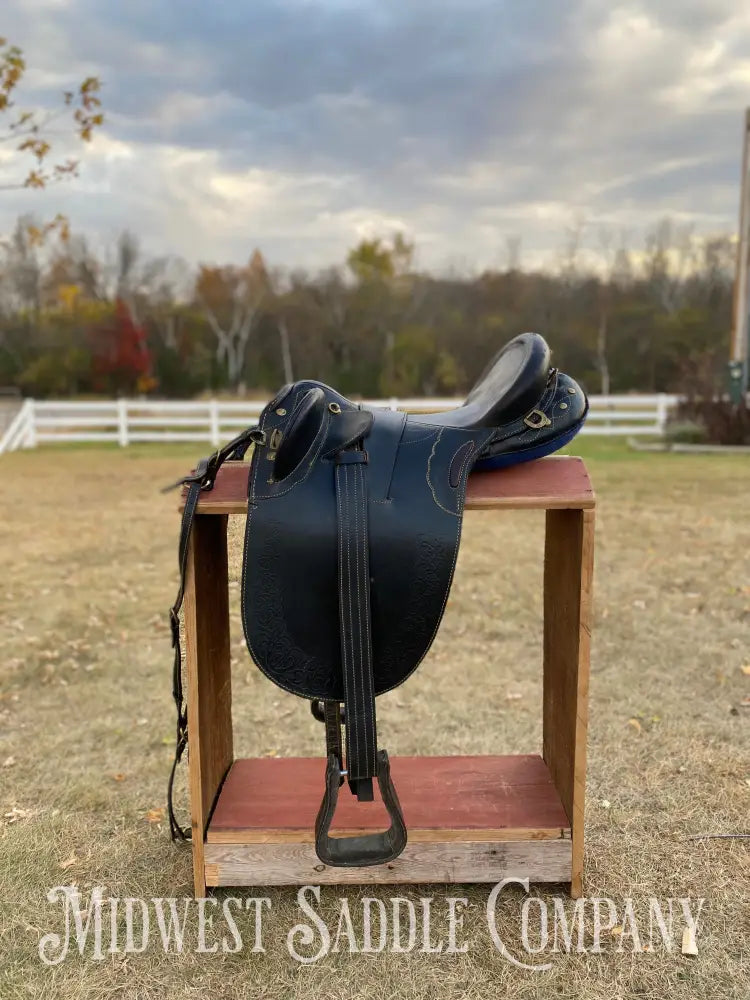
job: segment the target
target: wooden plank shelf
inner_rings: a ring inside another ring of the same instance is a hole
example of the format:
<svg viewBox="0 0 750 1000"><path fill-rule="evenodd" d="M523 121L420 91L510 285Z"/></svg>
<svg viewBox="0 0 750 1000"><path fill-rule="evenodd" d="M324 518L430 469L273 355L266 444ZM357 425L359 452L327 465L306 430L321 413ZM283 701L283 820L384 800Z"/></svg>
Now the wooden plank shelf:
<svg viewBox="0 0 750 1000"><path fill-rule="evenodd" d="M206 880L209 886L362 882L394 883L435 881L436 864L442 881L494 881L523 870L537 881L566 881L569 877L572 856L571 827L548 768L539 755L502 756L396 757L390 761L408 829L408 845L397 860L369 872L365 869L348 872L322 865L314 851L314 827L323 787L325 765L321 759L301 758L242 759L234 761L220 792L208 829L205 846ZM382 802L358 803L343 787L331 835L349 836L386 828L389 822Z"/></svg>
<svg viewBox="0 0 750 1000"><path fill-rule="evenodd" d="M595 497L583 460L573 456L554 456L548 458L498 471L473 471L469 477L465 509L594 509ZM249 469L249 462L227 462L220 469L213 489L201 495L196 511L206 514L244 514L247 508L247 484Z"/></svg>

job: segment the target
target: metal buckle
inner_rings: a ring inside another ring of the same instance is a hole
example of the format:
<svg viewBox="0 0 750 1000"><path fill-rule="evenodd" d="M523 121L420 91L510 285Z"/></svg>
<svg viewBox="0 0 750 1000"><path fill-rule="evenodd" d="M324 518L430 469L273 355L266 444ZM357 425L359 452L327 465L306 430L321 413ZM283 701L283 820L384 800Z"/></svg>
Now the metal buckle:
<svg viewBox="0 0 750 1000"><path fill-rule="evenodd" d="M179 615L175 611L173 606L169 612L169 616L172 640L172 648L174 648L179 638L179 627L180 629Z"/></svg>
<svg viewBox="0 0 750 1000"><path fill-rule="evenodd" d="M540 429L547 426L550 426L552 422L543 412L537 409L533 409L524 419L523 421L526 426L532 429Z"/></svg>

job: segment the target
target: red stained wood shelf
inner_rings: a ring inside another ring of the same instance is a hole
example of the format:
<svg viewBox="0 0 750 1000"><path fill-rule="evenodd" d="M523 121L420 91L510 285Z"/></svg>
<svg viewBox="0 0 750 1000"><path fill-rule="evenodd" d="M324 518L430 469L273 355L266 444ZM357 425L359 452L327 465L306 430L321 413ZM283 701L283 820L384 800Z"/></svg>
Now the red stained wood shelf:
<svg viewBox="0 0 750 1000"><path fill-rule="evenodd" d="M474 471L469 478L465 509L594 509L595 495L584 464L580 458L572 456L553 456L505 469L493 471ZM247 484L249 469L249 462L228 462L220 469L213 489L202 494L196 510L202 514L243 514L247 507Z"/></svg>
<svg viewBox="0 0 750 1000"><path fill-rule="evenodd" d="M391 760L392 774L409 832L409 842L552 840L570 837L570 825L547 766L539 755L504 756L396 757ZM206 835L207 844L311 843L314 839L314 825L324 787L324 760L317 758L235 759L222 787ZM350 835L388 827L387 815L381 802L358 803L345 784L341 789L332 834Z"/></svg>

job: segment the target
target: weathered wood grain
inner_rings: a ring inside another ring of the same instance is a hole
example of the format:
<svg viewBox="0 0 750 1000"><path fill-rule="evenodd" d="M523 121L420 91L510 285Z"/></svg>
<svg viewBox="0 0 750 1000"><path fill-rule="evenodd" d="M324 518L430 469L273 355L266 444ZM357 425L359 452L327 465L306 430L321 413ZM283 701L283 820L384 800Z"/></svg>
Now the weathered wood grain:
<svg viewBox="0 0 750 1000"><path fill-rule="evenodd" d="M562 839L554 841L435 843L409 843L401 856L386 865L354 869L332 868L321 863L312 844L234 845L205 844L206 884L210 886L260 886L314 884L370 884L496 882L506 877L527 878L533 882L568 882L571 869L571 841Z"/></svg>
<svg viewBox="0 0 750 1000"><path fill-rule="evenodd" d="M594 541L594 510L551 510L547 512L544 577L543 756L553 778L571 826L573 847L573 866L571 880L571 894L578 897L582 891L584 836L584 815L592 586Z"/></svg>
<svg viewBox="0 0 750 1000"><path fill-rule="evenodd" d="M584 463L580 458L569 456L554 456L497 471L475 471L469 477L465 509L543 509L564 508L587 509L594 507L595 497ZM243 514L247 508L247 485L249 462L226 462L218 474L213 489L202 494L197 509L204 514Z"/></svg>
<svg viewBox="0 0 750 1000"><path fill-rule="evenodd" d="M203 842L211 811L220 786L233 760L233 743L231 710L230 640L227 577L227 518L195 515L188 558L185 600L185 659L189 739L188 757L194 880L196 896L205 896Z"/></svg>

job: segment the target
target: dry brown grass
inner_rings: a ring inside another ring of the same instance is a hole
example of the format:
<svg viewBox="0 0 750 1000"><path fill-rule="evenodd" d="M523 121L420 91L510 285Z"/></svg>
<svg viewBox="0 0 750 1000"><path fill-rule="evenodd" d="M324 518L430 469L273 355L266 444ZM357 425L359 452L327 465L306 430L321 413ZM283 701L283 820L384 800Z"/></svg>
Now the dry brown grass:
<svg viewBox="0 0 750 1000"><path fill-rule="evenodd" d="M613 938L602 955L555 955L550 973L526 973L505 962L492 947L483 914L490 887L431 887L436 900L450 894L468 896L467 955L333 955L302 967L286 951L286 931L299 920L294 890L273 890L265 954L165 956L160 950L97 962L76 956L51 969L38 959L39 935L61 927L61 909L46 902L48 887L75 882L84 890L101 883L118 896L184 896L192 893L188 850L172 847L164 824L148 822L147 813L162 806L173 737L169 642L164 618L176 580L176 499L157 492L191 463L192 449L66 450L3 456L2 594L0 700L0 999L15 997L332 997L672 997L747 998L750 994L750 840L687 840L700 833L747 832L750 802L749 709L740 706L750 686L740 667L750 660L750 468L743 458L628 455L621 447L585 444L599 499L589 753L586 895L634 898L638 910L650 897L705 896L698 955L618 952ZM540 741L541 516L532 514L469 515L458 574L443 628L430 658L409 683L381 700L381 739L392 753L535 751ZM275 689L252 666L241 643L237 599L240 524L232 525L236 753L318 754L322 738L305 705ZM508 941L517 941L521 895L510 893L502 910ZM334 922L339 891L323 889L324 913ZM416 899L429 893L425 887L398 893ZM364 893L348 892L352 904Z"/></svg>

